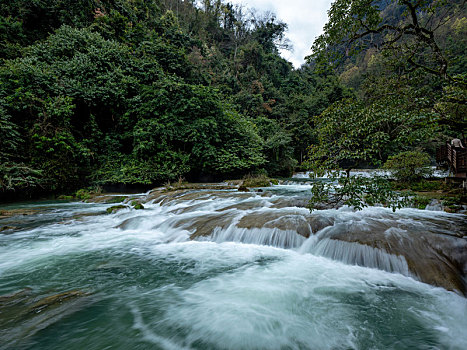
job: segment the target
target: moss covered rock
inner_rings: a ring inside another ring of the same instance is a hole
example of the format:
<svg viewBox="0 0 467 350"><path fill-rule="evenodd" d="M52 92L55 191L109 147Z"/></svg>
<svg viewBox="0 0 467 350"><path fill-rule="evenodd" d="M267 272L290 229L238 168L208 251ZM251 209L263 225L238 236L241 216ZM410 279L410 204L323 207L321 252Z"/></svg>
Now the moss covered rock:
<svg viewBox="0 0 467 350"><path fill-rule="evenodd" d="M245 178L239 188L265 187L269 187L272 184L276 185L279 183L278 180L269 178L267 176L263 175L260 175L256 176L249 176Z"/></svg>
<svg viewBox="0 0 467 350"><path fill-rule="evenodd" d="M134 204L134 209L139 210L145 209L144 208L143 204L139 203L138 202L135 206Z"/></svg>
<svg viewBox="0 0 467 350"><path fill-rule="evenodd" d="M74 198L73 196L69 195L61 195L56 198L59 200L73 200Z"/></svg>
<svg viewBox="0 0 467 350"><path fill-rule="evenodd" d="M120 210L123 209L129 208L127 206L123 205L116 205L118 206L114 206L107 208L106 212L109 214L115 213Z"/></svg>
<svg viewBox="0 0 467 350"><path fill-rule="evenodd" d="M78 199L83 200L87 200L91 198L91 192L86 189L80 189L75 193L75 197Z"/></svg>

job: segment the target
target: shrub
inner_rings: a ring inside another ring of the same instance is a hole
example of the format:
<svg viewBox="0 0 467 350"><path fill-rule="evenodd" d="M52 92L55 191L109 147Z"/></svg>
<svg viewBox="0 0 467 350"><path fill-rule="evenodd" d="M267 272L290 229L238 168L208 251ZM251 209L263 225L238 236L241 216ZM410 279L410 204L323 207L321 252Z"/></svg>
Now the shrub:
<svg viewBox="0 0 467 350"><path fill-rule="evenodd" d="M428 192L432 191L445 190L446 186L444 182L440 180L430 181L425 180L421 180L421 181L414 183L410 184L410 188L412 191L423 192Z"/></svg>
<svg viewBox="0 0 467 350"><path fill-rule="evenodd" d="M245 177L241 187L247 187L245 188L254 187L268 187L271 185L271 181L268 177L263 174L255 176L250 175Z"/></svg>
<svg viewBox="0 0 467 350"><path fill-rule="evenodd" d="M431 174L431 169L427 168L430 163L430 158L428 154L418 151L406 151L393 156L390 156L384 165L384 168L390 170L397 181L415 181L428 176Z"/></svg>
<svg viewBox="0 0 467 350"><path fill-rule="evenodd" d="M418 195L413 198L413 206L416 208L424 210L428 204L430 204L431 200L431 198L424 196L418 196Z"/></svg>
<svg viewBox="0 0 467 350"><path fill-rule="evenodd" d="M79 189L75 194L75 196L77 199L86 200L91 198L91 193L86 189Z"/></svg>
<svg viewBox="0 0 467 350"><path fill-rule="evenodd" d="M127 206L123 205L115 205L117 206L113 206L106 209L106 211L108 214L112 214L117 212L118 211L122 209L124 209L128 208Z"/></svg>

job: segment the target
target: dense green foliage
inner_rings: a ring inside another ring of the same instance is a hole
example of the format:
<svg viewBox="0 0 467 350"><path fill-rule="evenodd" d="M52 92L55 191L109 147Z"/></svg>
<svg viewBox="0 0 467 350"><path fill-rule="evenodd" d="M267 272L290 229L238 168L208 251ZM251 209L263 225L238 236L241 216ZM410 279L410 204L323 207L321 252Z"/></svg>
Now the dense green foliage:
<svg viewBox="0 0 467 350"><path fill-rule="evenodd" d="M410 193L400 193L394 190L392 184L386 177L378 176L372 178L368 178L359 176L349 177L341 177L340 174L334 174L330 182L320 182L315 184L312 189L312 197L309 203L309 208L312 210L321 208L323 205L334 207L347 205L359 210L369 206L381 205L390 208L394 211L409 205L413 204L413 199Z"/></svg>
<svg viewBox="0 0 467 350"><path fill-rule="evenodd" d="M423 152L415 151L406 151L390 157L389 158L384 165L384 168L389 169L393 174L395 178L399 181L414 181L422 179L422 178L430 175L431 169L427 168L430 163L429 155Z"/></svg>
<svg viewBox="0 0 467 350"><path fill-rule="evenodd" d="M297 165L321 170L383 164L390 156L420 148L432 156L438 143L449 137L462 137L466 126L465 41L467 30L464 1L414 1L338 0L333 3L328 24L313 46L314 52L306 66L296 69L279 55L279 49L289 47L285 36L287 25L270 14L258 14L219 0L206 0L198 7L194 1L168 0L13 0L0 2L0 191L5 194L68 192L91 185L154 185L184 177L189 180L211 180L256 173L288 177Z"/></svg>
<svg viewBox="0 0 467 350"><path fill-rule="evenodd" d="M193 180L240 176L252 172L265 171L271 175L289 175L304 156L314 136L310 116L321 113L329 104L340 99L344 90L335 77L315 74L308 66L298 70L279 56L279 48L286 47L285 32L287 26L272 15L248 14L243 8L219 1L205 1L200 9L191 1L120 0L38 1L14 0L0 4L0 56L3 60L0 70L0 162L0 192L70 192L83 186L113 184L151 185L177 179L181 176Z"/></svg>
<svg viewBox="0 0 467 350"><path fill-rule="evenodd" d="M387 1L365 0L335 0L329 12L329 21L324 28L324 32L312 45L313 54L307 59L320 71L332 71L339 75L340 82L354 91L356 97L332 103L322 114L314 117L318 141L310 146L308 165L318 173L335 169L345 169L348 177L350 169L362 166L380 166L384 164L401 181L416 181L425 175L424 166L429 165L437 147L447 140L457 137L466 139L466 99L467 83L465 79L467 15L465 1L423 0L395 0ZM368 203L387 204L394 200L391 206L396 207L399 194L384 184L384 180L349 179L345 177L334 183L315 186L312 207L322 199L332 203L336 198L359 209Z"/></svg>
<svg viewBox="0 0 467 350"><path fill-rule="evenodd" d="M318 142L310 148L310 163L314 168L331 169L337 169L341 166L347 169L355 168L364 165L380 166L388 156L408 147L419 146L432 135L437 127L431 112L423 109L419 111L412 106L407 106L405 101L398 96L398 98L391 97L374 101L363 102L350 99L335 103L319 116L315 118L317 127Z"/></svg>
<svg viewBox="0 0 467 350"><path fill-rule="evenodd" d="M465 7L462 1L425 0L421 1L402 0L386 1L353 0L337 0L332 5L329 15L330 19L322 35L313 44L313 55L308 59L321 69L335 71L343 84L353 88L357 99L336 102L316 119L318 142L311 147L310 164L317 168L350 168L365 164L378 166L384 163L389 156L420 147L433 154L438 142L454 137L465 137L465 98L466 94L465 71L465 37L459 36L466 31Z"/></svg>
<svg viewBox="0 0 467 350"><path fill-rule="evenodd" d="M347 59L363 51L369 56L362 55L358 58L367 61L358 63L367 67L356 67L356 70L369 68L372 56L379 52L383 52L392 56L399 61L406 74L418 68L427 73L437 75L448 80L454 80L453 75L465 73L465 40L465 0L391 0L387 1L375 0L335 0L329 12L329 20L324 29L324 33L317 38L313 45L313 54L310 58L316 59L318 63L325 66L330 65L334 66L348 63Z"/></svg>

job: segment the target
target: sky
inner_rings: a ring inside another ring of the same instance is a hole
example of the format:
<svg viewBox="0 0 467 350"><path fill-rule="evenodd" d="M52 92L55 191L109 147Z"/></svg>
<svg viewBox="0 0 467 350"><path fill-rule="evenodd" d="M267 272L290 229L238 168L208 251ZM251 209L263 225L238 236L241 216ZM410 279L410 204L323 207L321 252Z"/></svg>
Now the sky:
<svg viewBox="0 0 467 350"><path fill-rule="evenodd" d="M315 38L322 33L322 29L327 21L327 12L331 5L332 0L235 0L229 0L230 3L243 5L248 8L257 10L261 12L270 11L276 14L278 19L288 24L288 29L286 36L291 42L293 47L293 51L281 51L281 56L293 63L296 68L300 67L304 62L304 57L311 53L310 48Z"/></svg>

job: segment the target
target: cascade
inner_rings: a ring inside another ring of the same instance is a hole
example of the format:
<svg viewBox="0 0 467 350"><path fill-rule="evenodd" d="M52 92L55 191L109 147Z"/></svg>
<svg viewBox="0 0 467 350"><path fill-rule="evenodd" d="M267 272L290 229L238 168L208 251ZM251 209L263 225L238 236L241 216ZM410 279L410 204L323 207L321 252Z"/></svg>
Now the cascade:
<svg viewBox="0 0 467 350"><path fill-rule="evenodd" d="M393 213L390 209L372 207L357 212L345 207L338 210L321 210L311 213L308 209L295 206L298 197L307 195L310 184L299 183L294 185L276 186L263 192L240 193L233 191L184 191L151 199L157 214L125 219L118 227L123 230L146 230L160 232L164 237L164 242L181 242L191 240L220 243L227 242L261 245L293 250L301 254L311 254L328 258L350 265L356 265L404 275L435 285L466 293L465 277L466 259L462 252L467 250L466 240L460 237L466 225L465 218L440 212L406 209Z"/></svg>

